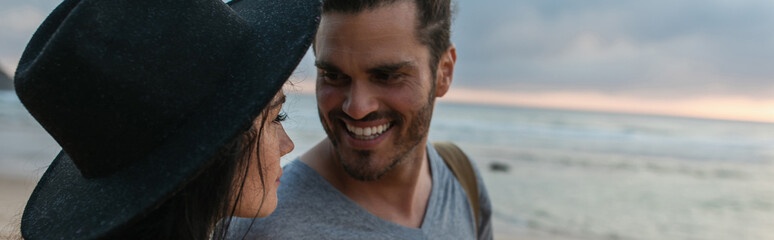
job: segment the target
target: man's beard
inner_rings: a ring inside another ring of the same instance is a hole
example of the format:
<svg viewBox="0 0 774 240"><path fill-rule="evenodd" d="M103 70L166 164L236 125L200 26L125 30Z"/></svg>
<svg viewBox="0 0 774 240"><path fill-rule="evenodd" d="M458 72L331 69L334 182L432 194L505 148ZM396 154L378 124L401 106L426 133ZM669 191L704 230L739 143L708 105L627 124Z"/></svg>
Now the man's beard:
<svg viewBox="0 0 774 240"><path fill-rule="evenodd" d="M427 135L433 110L434 98L430 98L426 105L422 106L416 113L415 118L410 122L406 124L406 118L396 111L384 112L374 112L359 120L366 121L381 119L385 118L391 120L394 129L391 129L394 139L393 145L395 149L385 151L382 155L391 154L390 156L373 156L377 154L371 150L352 150L351 154L345 156L346 152L342 153L342 146L340 141L345 137L340 134L347 131L338 129L342 127L339 119L347 119L355 121L340 109L332 110L328 112L328 122L324 121L325 118L318 107L318 113L323 121L323 126L335 149L337 157L344 170L353 178L360 181L374 181L379 179L397 165L405 161L412 152L419 146L421 142ZM410 126L403 133L398 128L406 125ZM378 160L382 157L390 160L384 162ZM334 125L338 128L335 130L329 125ZM374 149L378 151L382 149Z"/></svg>

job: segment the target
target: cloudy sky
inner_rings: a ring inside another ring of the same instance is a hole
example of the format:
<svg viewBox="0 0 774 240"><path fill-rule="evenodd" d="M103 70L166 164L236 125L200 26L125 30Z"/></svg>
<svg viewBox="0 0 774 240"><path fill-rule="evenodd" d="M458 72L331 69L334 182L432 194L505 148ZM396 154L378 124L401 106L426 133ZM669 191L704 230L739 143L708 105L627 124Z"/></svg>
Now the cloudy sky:
<svg viewBox="0 0 774 240"><path fill-rule="evenodd" d="M458 60L451 99L517 105L647 113L764 121L774 121L774 13L774 0L720 0L634 1L600 0L575 1L567 0L489 0L485 1L457 0L457 13L453 28L453 40L458 50ZM59 2L48 0L0 0L0 66L10 74L35 28ZM300 75L314 73L307 58Z"/></svg>
<svg viewBox="0 0 774 240"><path fill-rule="evenodd" d="M657 97L682 98L708 94L725 94L758 97L771 97L774 92L774 27L774 1L718 1L696 0L662 1L547 1L460 1L458 21L455 30L456 41L460 47L459 78L466 85L501 85L506 88L551 91L559 89L593 91L615 94L632 94Z"/></svg>

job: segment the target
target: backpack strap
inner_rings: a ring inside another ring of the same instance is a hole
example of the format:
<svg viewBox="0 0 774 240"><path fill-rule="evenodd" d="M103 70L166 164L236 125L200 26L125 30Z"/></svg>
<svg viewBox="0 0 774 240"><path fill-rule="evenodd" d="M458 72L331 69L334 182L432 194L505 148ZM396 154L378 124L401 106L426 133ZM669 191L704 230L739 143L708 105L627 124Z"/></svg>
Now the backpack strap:
<svg viewBox="0 0 774 240"><path fill-rule="evenodd" d="M438 153L439 154L458 180L466 192L475 216L475 223L477 229L478 227L479 213L479 209L478 186L476 176L471 162L462 150L452 142L447 142L434 142L432 143Z"/></svg>

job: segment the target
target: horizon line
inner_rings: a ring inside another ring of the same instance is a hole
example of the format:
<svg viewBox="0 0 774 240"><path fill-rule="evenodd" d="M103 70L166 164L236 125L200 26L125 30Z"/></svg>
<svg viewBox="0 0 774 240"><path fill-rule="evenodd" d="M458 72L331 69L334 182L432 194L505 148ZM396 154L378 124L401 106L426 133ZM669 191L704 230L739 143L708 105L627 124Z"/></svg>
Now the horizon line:
<svg viewBox="0 0 774 240"><path fill-rule="evenodd" d="M647 99L630 96L616 96L594 92L572 91L560 91L533 93L528 92L504 91L473 89L461 87L452 87L445 96L439 98L438 102L447 102L496 106L503 106L593 112L689 118L712 120L735 121L755 123L774 124L774 99L762 100L730 96L708 97L698 97L678 100L652 99ZM314 82L295 78L290 81L293 86L286 87L286 91L304 94L314 94Z"/></svg>

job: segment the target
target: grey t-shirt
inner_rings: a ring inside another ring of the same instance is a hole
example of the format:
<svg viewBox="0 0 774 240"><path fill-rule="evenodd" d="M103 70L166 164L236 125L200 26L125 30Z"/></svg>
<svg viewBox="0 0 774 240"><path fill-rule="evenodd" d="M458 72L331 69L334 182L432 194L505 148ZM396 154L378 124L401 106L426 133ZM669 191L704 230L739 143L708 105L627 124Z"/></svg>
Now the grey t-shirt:
<svg viewBox="0 0 774 240"><path fill-rule="evenodd" d="M492 239L491 216L491 204L485 187L476 168L476 172L479 188L480 220L478 234L475 233L474 216L464 189L432 146L427 147L433 183L427 209L421 228L410 228L383 219L370 213L331 185L313 169L299 160L295 160L285 166L278 193L279 201L277 208L273 214L266 218L258 219L233 218L229 235L229 239L259 239L477 239Z"/></svg>

